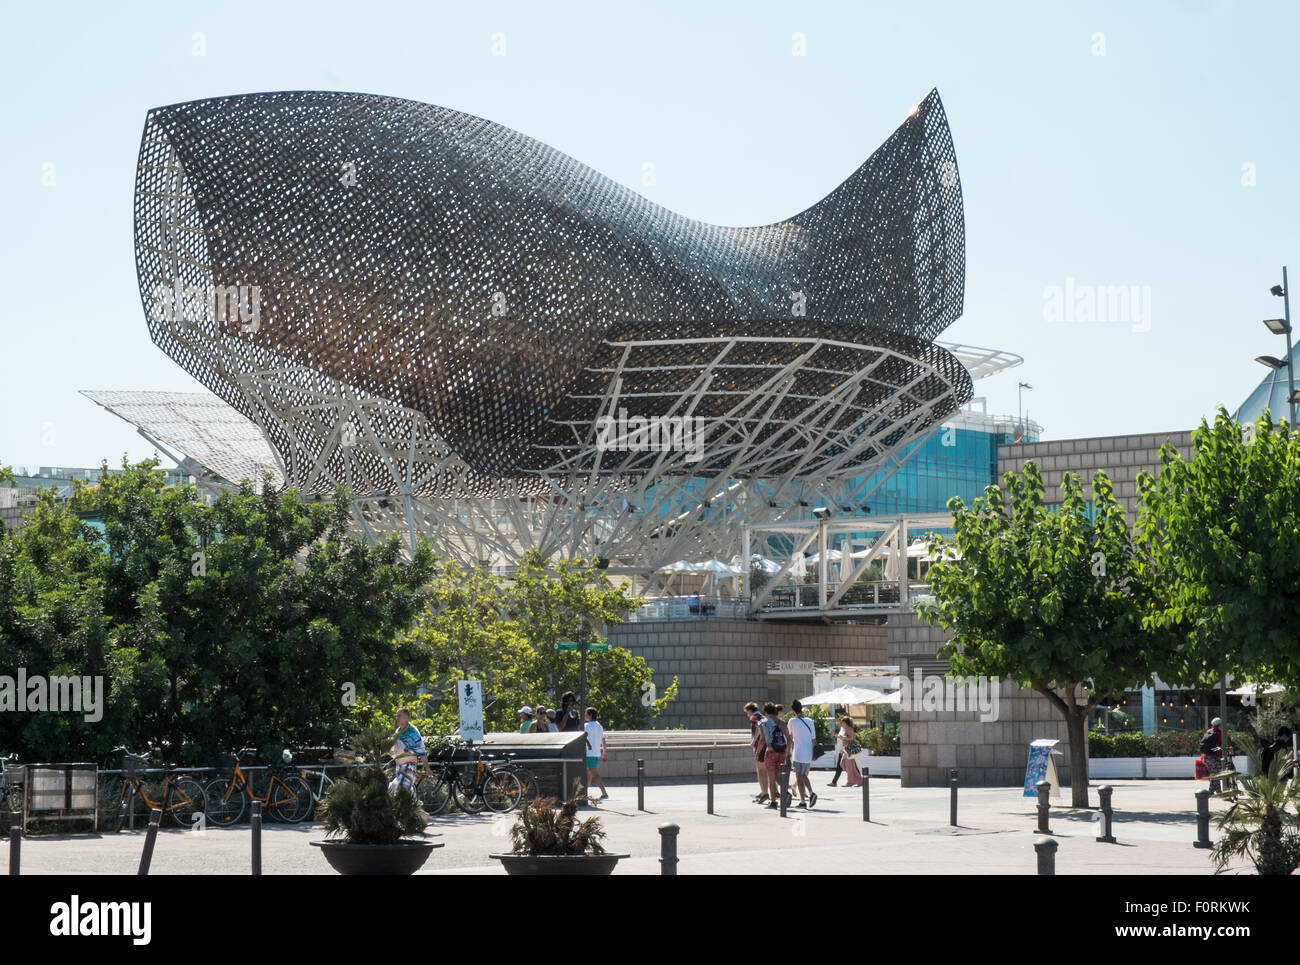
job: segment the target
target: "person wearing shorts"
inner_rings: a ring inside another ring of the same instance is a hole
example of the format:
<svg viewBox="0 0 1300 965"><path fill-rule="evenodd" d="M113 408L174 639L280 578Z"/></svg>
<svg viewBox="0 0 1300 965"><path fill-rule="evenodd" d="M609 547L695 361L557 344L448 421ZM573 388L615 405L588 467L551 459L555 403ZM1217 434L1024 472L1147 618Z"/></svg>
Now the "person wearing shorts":
<svg viewBox="0 0 1300 965"><path fill-rule="evenodd" d="M763 717L759 711L757 702L751 701L744 704L744 710L748 719L751 730L751 747L754 753L755 773L760 793L753 799L754 803L765 804L768 798L766 772L760 756L759 747L758 729Z"/></svg>
<svg viewBox="0 0 1300 965"><path fill-rule="evenodd" d="M765 718L759 727L759 747L763 752L763 764L767 781L767 792L769 796L769 803L765 806L770 809L778 809L780 800L779 773L789 746L789 732L786 724L781 718L781 707L772 703L766 703L763 709ZM787 751L775 751L771 745L778 729L785 736Z"/></svg>
<svg viewBox="0 0 1300 965"><path fill-rule="evenodd" d="M606 745L603 727L597 720L597 710L589 706L586 710L586 721L583 728L586 730L587 742L586 760L588 789L594 783L601 788L601 800L607 799L609 795L597 768L606 756Z"/></svg>
<svg viewBox="0 0 1300 965"><path fill-rule="evenodd" d="M791 769L795 776L800 798L799 808L816 807L817 795L812 789L809 773L813 757L815 738L815 726L811 718L803 713L801 703L797 700L791 704L794 715L788 723L790 738Z"/></svg>
<svg viewBox="0 0 1300 965"><path fill-rule="evenodd" d="M408 710L400 707L395 714L397 733L391 751L396 761L396 774L389 786L389 792L394 793L401 788L413 793L415 781L415 765L417 761L423 765L425 775L430 778L434 776L429 766L426 747L417 729L410 723Z"/></svg>

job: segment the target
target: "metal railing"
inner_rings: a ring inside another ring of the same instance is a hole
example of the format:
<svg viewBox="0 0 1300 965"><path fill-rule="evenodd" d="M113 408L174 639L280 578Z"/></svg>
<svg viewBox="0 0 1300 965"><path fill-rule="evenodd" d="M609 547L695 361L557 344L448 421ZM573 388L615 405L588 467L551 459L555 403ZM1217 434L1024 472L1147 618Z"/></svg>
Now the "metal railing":
<svg viewBox="0 0 1300 965"><path fill-rule="evenodd" d="M746 602L739 600L721 600L702 597L695 601L688 598L661 598L649 600L644 606L629 614L627 622L652 622L673 620L726 619L748 619Z"/></svg>

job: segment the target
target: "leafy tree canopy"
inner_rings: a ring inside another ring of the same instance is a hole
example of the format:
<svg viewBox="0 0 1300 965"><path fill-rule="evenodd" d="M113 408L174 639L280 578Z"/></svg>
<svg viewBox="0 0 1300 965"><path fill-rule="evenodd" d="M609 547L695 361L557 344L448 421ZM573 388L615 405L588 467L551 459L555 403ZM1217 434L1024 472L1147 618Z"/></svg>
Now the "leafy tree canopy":
<svg viewBox="0 0 1300 965"><path fill-rule="evenodd" d="M1137 542L1157 575L1158 605L1143 617L1149 626L1181 633L1187 639L1179 661L1164 679L1190 684L1214 678L1224 671L1239 679L1283 684L1293 693L1300 692L1300 522L1300 435L1272 422L1266 410L1254 424L1237 424L1221 406L1211 428L1204 419L1193 437L1191 460L1184 459L1173 446L1164 446L1160 475L1141 474L1138 483L1143 503L1137 526Z"/></svg>
<svg viewBox="0 0 1300 965"><path fill-rule="evenodd" d="M1008 505L999 486L989 486L971 509L955 498L948 505L954 515L952 543L932 536L931 552L940 558L928 571L934 601L917 609L929 623L945 626L953 635L939 655L951 659L951 673L1008 678L1045 696L1066 719L1070 739L1074 805L1087 806L1086 719L1099 700L1145 684L1165 667L1177 642L1172 634L1146 631L1141 618L1153 608L1145 565L1133 552L1128 524L1105 473L1099 472L1093 478L1095 515L1089 520L1078 475L1066 474L1062 485L1063 505L1054 509L1044 505L1044 484L1037 466L1029 461L1021 474L1004 474Z"/></svg>

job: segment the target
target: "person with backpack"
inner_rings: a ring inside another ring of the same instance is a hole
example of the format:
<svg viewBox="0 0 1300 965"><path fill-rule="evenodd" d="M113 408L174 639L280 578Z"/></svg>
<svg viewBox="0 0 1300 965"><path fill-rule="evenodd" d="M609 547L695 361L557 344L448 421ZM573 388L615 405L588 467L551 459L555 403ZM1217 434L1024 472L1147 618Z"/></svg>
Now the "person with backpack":
<svg viewBox="0 0 1300 965"><path fill-rule="evenodd" d="M765 717L758 729L758 747L766 774L769 802L766 806L771 810L779 807L782 790L779 786L779 775L789 744L789 729L781 717L782 706L769 702L764 705L763 710Z"/></svg>

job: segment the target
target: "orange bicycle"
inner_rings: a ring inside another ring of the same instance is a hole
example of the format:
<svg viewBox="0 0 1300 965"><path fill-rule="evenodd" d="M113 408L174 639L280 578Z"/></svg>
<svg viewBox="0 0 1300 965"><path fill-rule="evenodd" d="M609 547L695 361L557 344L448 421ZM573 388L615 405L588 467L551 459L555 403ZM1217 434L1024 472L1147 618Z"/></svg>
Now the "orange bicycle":
<svg viewBox="0 0 1300 965"><path fill-rule="evenodd" d="M201 784L190 775L174 776L171 768L165 768L161 789L155 784L151 787L141 776L141 768L147 761L149 756L134 754L124 747L119 747L114 750L122 753L122 779L116 806L104 814L102 823L106 831L115 832L119 830L129 809L136 808L136 798L142 803L146 814L154 808L161 808L165 818L176 826L191 827L194 813L204 813L204 792Z"/></svg>
<svg viewBox="0 0 1300 965"><path fill-rule="evenodd" d="M249 801L258 801L269 816L284 823L298 823L308 818L314 806L314 799L309 785L290 766L268 768L269 780L264 796L255 795L240 766L239 755L236 751L232 756L233 769L229 779L217 779L209 783L204 790L206 800L204 810L208 820L217 825L226 826L234 824L242 818Z"/></svg>

